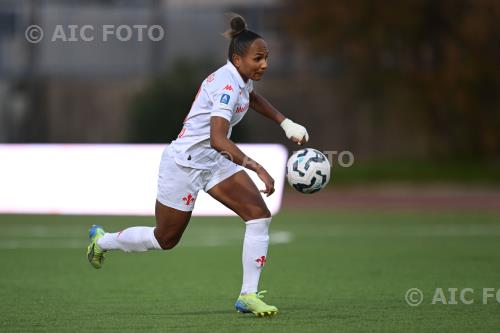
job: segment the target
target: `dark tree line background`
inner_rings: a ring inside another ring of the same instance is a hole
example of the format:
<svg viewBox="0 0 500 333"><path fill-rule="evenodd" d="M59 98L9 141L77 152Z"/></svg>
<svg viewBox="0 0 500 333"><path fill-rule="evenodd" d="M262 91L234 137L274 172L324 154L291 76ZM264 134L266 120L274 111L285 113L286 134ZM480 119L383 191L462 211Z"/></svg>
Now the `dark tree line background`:
<svg viewBox="0 0 500 333"><path fill-rule="evenodd" d="M338 97L336 107L353 113L360 104L369 105L371 116L374 120L404 114L405 125L416 129L428 140L430 158L439 159L460 159L499 160L500 146L500 0L407 0L403 1L321 0L313 1L289 0L290 11L286 16L285 20L293 35L303 42L314 55L328 59L334 65L332 89Z"/></svg>

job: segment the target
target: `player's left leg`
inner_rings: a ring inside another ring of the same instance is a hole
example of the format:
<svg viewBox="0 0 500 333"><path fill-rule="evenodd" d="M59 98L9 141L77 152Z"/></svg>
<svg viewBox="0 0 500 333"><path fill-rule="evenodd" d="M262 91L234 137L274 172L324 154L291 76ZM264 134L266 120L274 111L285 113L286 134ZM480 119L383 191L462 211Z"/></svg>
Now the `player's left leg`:
<svg viewBox="0 0 500 333"><path fill-rule="evenodd" d="M142 226L130 227L118 232L106 233L101 226L93 225L89 231L90 243L87 250L88 260L94 268L101 268L104 258L104 252L112 250L119 250L127 252L142 252L150 250L168 250L173 248L179 241L190 220L196 197L199 190L203 185L203 171L180 166L176 162L168 147L163 152L160 164L157 199L155 209L156 227Z"/></svg>
<svg viewBox="0 0 500 333"><path fill-rule="evenodd" d="M268 229L271 221L271 215L260 193L255 185L246 172L239 171L208 189L207 192L217 200L235 212L245 221L246 227L244 240L242 257L243 271L243 281L240 295L235 305L238 311L243 312L251 312L258 316L274 315L279 310L274 306L268 305L261 300L264 292L257 292L260 275L263 267L267 259L267 253L269 241Z"/></svg>
<svg viewBox="0 0 500 333"><path fill-rule="evenodd" d="M106 233L102 227L98 225L94 225L90 228L89 233L90 243L87 250L87 254L89 262L94 268L98 269L102 267L105 252L112 250L121 250L125 252L142 252L155 249L162 249L154 233L155 227L139 226L131 227L115 233Z"/></svg>
<svg viewBox="0 0 500 333"><path fill-rule="evenodd" d="M157 200L155 208L156 223L156 227L140 226L130 227L115 233L106 233L101 226L93 225L89 231L89 236L91 241L87 252L89 261L94 268L101 268L105 252L111 250L120 250L126 252L142 252L150 250L169 250L176 246L183 234L191 218L191 211L183 211L164 205Z"/></svg>

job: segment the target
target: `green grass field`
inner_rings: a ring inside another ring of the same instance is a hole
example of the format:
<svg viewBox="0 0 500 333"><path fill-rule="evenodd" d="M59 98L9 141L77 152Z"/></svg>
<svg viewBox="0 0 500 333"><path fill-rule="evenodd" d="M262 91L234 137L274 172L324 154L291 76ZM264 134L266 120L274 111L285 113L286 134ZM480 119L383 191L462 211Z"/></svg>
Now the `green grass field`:
<svg viewBox="0 0 500 333"><path fill-rule="evenodd" d="M119 252L108 253L104 269L93 270L85 259L86 230L91 223L101 223L110 231L133 225L152 225L152 218L108 217L15 216L0 214L0 331L12 332L21 331L97 331L136 332L140 331L255 332L491 332L498 331L500 305L494 298L482 305L482 288L500 288L500 215L475 213L428 213L292 212L278 213L271 226L271 236L276 243L270 246L269 259L261 280L261 289L269 290L265 300L281 309L277 317L261 318L236 313L232 306L240 288L241 272L240 261L243 226L237 218L193 218L180 245L172 251L127 254ZM430 304L435 288L474 288L474 305ZM424 295L424 302L418 307L410 307L405 301L405 292L412 287L420 288Z"/></svg>

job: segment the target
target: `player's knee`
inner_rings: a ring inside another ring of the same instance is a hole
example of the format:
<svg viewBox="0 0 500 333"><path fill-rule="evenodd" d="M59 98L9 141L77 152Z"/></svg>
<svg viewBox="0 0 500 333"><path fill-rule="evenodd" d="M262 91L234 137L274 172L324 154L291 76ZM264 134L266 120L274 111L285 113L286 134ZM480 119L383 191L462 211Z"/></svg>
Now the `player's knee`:
<svg viewBox="0 0 500 333"><path fill-rule="evenodd" d="M249 216L248 220L259 219L264 218L268 218L272 216L271 213L267 207L268 206L259 206L254 208L249 212Z"/></svg>
<svg viewBox="0 0 500 333"><path fill-rule="evenodd" d="M160 242L160 247L161 245L162 250L168 250L172 249L178 244L179 240L170 240L166 241Z"/></svg>
<svg viewBox="0 0 500 333"><path fill-rule="evenodd" d="M167 235L167 236L160 237L160 239L158 239L158 242L163 250L168 250L172 249L179 243L180 239L179 237L171 237Z"/></svg>
<svg viewBox="0 0 500 333"><path fill-rule="evenodd" d="M162 249L165 250L170 250L174 248L178 243L178 241L169 241L171 242L167 242L162 245Z"/></svg>

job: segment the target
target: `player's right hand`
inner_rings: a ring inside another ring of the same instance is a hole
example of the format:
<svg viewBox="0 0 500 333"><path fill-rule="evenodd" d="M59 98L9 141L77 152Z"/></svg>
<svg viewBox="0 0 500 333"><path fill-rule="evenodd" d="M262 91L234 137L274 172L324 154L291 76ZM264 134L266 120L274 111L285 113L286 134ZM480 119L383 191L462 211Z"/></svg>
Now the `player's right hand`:
<svg viewBox="0 0 500 333"><path fill-rule="evenodd" d="M261 167L257 170L257 174L262 181L263 181L265 185L265 189L264 190L260 190L260 192L265 193L267 197L268 197L275 192L274 184L274 180L269 174L263 167Z"/></svg>

